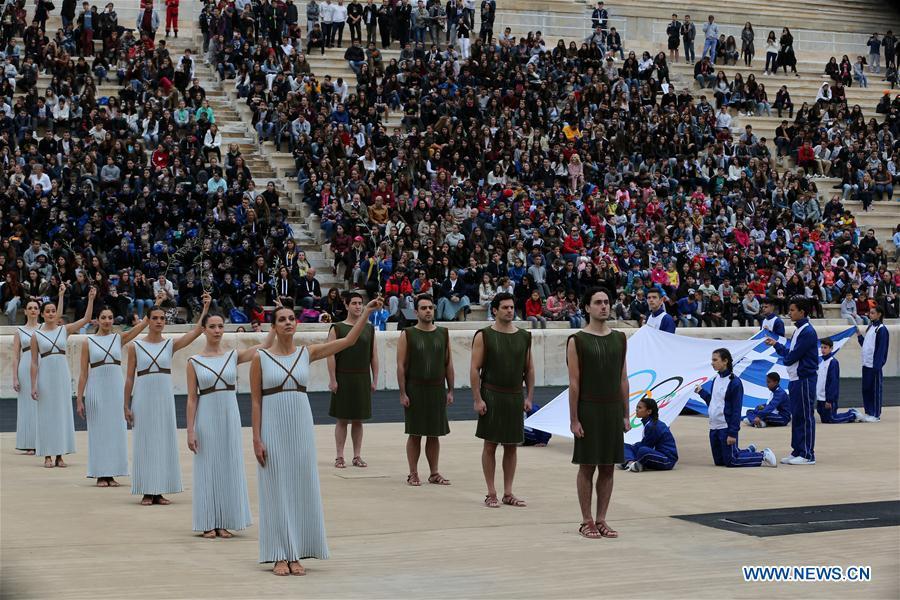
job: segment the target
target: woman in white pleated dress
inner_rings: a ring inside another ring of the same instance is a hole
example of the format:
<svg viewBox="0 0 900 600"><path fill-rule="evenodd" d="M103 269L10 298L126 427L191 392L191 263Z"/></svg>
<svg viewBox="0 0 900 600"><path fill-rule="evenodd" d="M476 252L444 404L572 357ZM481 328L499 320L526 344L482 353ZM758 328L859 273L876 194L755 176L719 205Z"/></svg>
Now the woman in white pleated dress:
<svg viewBox="0 0 900 600"><path fill-rule="evenodd" d="M274 314L275 342L270 350L261 350L251 363L250 378L254 453L258 462L259 516L259 563L275 562L273 572L277 575L306 575L298 560L305 558L327 559L328 553L318 476L312 415L306 391L310 363L333 355L352 346L368 323L368 315L381 306L381 300L372 300L345 338L299 348L293 341L297 323L293 309L278 307Z"/></svg>
<svg viewBox="0 0 900 600"><path fill-rule="evenodd" d="M62 299L65 293L65 284L60 284L60 300L58 305L51 302L45 303L42 308L43 325L31 336L31 397L38 401L36 437L36 454L45 457L44 466L48 468L68 466L61 456L75 452L75 435L72 405L72 381L66 353L68 335L75 333L90 322L96 293L96 288L90 288L85 315L79 320L67 325L59 325L59 319L63 313L64 306Z"/></svg>
<svg viewBox="0 0 900 600"><path fill-rule="evenodd" d="M37 300L30 300L25 304L26 325L16 328L16 334L13 340L13 387L17 395L16 449L24 451L24 455L34 455L37 419L37 403L32 399L30 371L31 363L31 337L39 326L40 304Z"/></svg>
<svg viewBox="0 0 900 600"><path fill-rule="evenodd" d="M252 524L242 450L241 423L236 394L238 364L250 362L260 348L268 348L274 342L274 328L269 334L265 342L239 351L224 349L221 344L225 328L224 316L217 313L209 313L200 321L207 341L202 352L191 357L186 368L188 397L187 406L187 429L188 447L193 453L193 479L192 518L193 530L201 532L204 538L230 538L234 535L228 530L241 530Z"/></svg>
<svg viewBox="0 0 900 600"><path fill-rule="evenodd" d="M127 427L121 405L124 387L124 378L121 367L122 357L122 348L139 335L149 322L146 317L124 335L113 331L114 313L110 308L103 308L98 315L98 331L93 335L87 336L82 345L79 380L76 396L76 410L80 417L87 420L88 440L88 459L87 478L96 478L96 487L120 487L114 476L128 476Z"/></svg>
<svg viewBox="0 0 900 600"><path fill-rule="evenodd" d="M165 310L157 303L149 312L149 333L141 339L136 340L127 346L128 364L124 392L125 418L132 426L132 495L142 495L141 505L147 506L155 504L165 505L172 504L163 494L177 493L183 490L177 440L177 427L171 371L174 353L191 344L203 332L199 322L193 329L177 338L162 338L165 327ZM206 316L211 299L208 293L204 293L201 320Z"/></svg>

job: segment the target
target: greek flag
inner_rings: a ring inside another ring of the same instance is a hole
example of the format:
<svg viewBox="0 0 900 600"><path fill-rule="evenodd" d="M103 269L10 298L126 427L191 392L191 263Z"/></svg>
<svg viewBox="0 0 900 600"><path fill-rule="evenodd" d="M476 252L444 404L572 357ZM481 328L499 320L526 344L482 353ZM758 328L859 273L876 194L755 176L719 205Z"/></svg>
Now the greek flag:
<svg viewBox="0 0 900 600"><path fill-rule="evenodd" d="M760 405L768 403L771 397L771 393L766 386L766 375L773 371L778 373L781 377L781 387L787 392L789 380L786 368L781 357L777 355L773 347L768 346L764 343L765 337L771 337L771 333L765 330L761 330L750 339L761 341L758 345L735 364L734 374L742 380L744 390L743 413ZM849 340L855 338L857 331L855 327L851 327L840 333L830 337L834 343L834 355ZM708 414L706 404L700 400L693 398L688 401L686 408L690 409L702 414ZM789 340L779 336L778 341L789 348Z"/></svg>

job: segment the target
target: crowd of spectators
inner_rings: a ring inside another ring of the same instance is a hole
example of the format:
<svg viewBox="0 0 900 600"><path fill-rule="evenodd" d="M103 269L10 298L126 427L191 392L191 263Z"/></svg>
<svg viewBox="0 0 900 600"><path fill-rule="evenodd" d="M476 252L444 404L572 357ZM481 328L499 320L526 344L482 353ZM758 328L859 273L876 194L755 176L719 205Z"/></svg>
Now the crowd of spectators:
<svg viewBox="0 0 900 600"><path fill-rule="evenodd" d="M393 18L361 47L361 28L350 26L354 82L315 74L303 51L324 21L302 29L292 0L206 4L200 16L204 58L249 106L258 136L293 153L304 200L318 217L334 257L333 271L353 286L385 295L395 318L417 292L436 294L439 319L461 319L500 290L514 293L520 316L541 327L547 319L582 323L574 297L598 283L617 291L616 318L644 320L649 289L663 290L665 307L686 325L752 323L760 300L806 295L820 305L864 298L882 304L888 317L898 314L900 274L887 270L890 258L874 236L861 232L841 200L876 192L865 180L877 161L894 179L900 99L888 100L881 123L838 100L801 107L775 138L776 153L749 128L734 140L725 101L670 84L665 54L627 53L604 8L593 35L582 43L548 45L540 33L493 35L493 1L481 2L481 36L466 44L460 34L474 29L474 2L385 3ZM125 323L161 290L191 315L204 288L238 320L264 318L262 304L294 302L305 318L340 318L339 290L321 291L314 269L294 241L274 186L257 191L237 146L224 148L189 50L176 58L138 22L137 33L97 17L94 37L103 43L89 64L78 44L80 17L50 39L18 10L13 26L3 29L5 117L0 125L0 156L5 172L0 224L4 308L15 298L52 296L60 281L70 281L73 307L93 284ZM846 182L835 198L821 207L814 169L825 167ZM457 8L455 35L415 17ZM315 37L339 46L342 32L333 22ZM806 146L829 148L829 157L803 162ZM102 96L96 89L109 77L122 84L116 95ZM799 168L778 169L783 154L800 160ZM397 43L401 54L386 59L380 51ZM38 73L47 73L49 84L38 83ZM384 125L395 114L400 126Z"/></svg>

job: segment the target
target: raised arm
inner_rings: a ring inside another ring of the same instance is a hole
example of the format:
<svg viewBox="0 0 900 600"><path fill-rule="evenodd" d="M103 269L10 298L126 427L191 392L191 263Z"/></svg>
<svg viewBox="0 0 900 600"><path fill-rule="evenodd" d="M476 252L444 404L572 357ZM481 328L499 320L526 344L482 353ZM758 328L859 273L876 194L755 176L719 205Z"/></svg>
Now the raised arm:
<svg viewBox="0 0 900 600"><path fill-rule="evenodd" d="M275 329L272 325L266 337L263 342L237 352L237 360L238 364L249 362L255 357L260 349L267 349L271 347L275 340Z"/></svg>
<svg viewBox="0 0 900 600"><path fill-rule="evenodd" d="M84 316L79 320L65 326L67 336L77 332L91 321L93 313L93 304L97 292L96 288L91 287L88 294L88 300ZM58 308L58 314L62 314Z"/></svg>
<svg viewBox="0 0 900 600"><path fill-rule="evenodd" d="M251 396L251 414L253 446L256 459L261 467L266 467L267 451L261 439L262 399L262 376L260 358L258 353L251 361L249 376L250 380Z"/></svg>
<svg viewBox="0 0 900 600"><path fill-rule="evenodd" d="M368 322L368 316L375 310L379 309L382 304L381 300L376 299L369 302L366 306L363 313L354 325L346 337L323 343L308 346L308 350L310 354L310 363L333 355L352 346L358 339L363 329Z"/></svg>
<svg viewBox="0 0 900 600"><path fill-rule="evenodd" d="M67 285L61 282L59 288L57 304L57 311L60 316L64 313L64 307L65 293L67 290Z"/></svg>
<svg viewBox="0 0 900 600"><path fill-rule="evenodd" d="M127 332L121 334L121 344L123 347L129 343L134 339L146 328L149 323L149 313Z"/></svg>
<svg viewBox="0 0 900 600"><path fill-rule="evenodd" d="M201 335L203 328L201 324L208 311L209 305L211 301L211 297L208 292L204 292L202 296L203 310L194 328L177 338L173 344L173 353L178 351L188 346Z"/></svg>
<svg viewBox="0 0 900 600"><path fill-rule="evenodd" d="M481 380L480 371L483 365L484 350L483 333L477 330L473 338L470 362L470 385L472 392L474 404L474 411L479 415L484 415L487 411L487 407L481 395L480 390Z"/></svg>
<svg viewBox="0 0 900 600"><path fill-rule="evenodd" d="M136 371L136 352L134 344L129 344L126 349L126 353L128 362L124 390L124 413L126 421L133 426L134 422L131 406L132 394Z"/></svg>
<svg viewBox="0 0 900 600"><path fill-rule="evenodd" d="M193 366L193 362L188 360L186 371L187 399L186 412L186 420L188 447L195 455L198 450L198 444L195 433L194 428L199 397L198 393L196 372Z"/></svg>
<svg viewBox="0 0 900 600"><path fill-rule="evenodd" d="M90 343L88 338L85 338L82 343L82 349L80 359L80 372L76 397L76 410L81 419L85 419L84 393L89 374L90 364L90 354L89 347Z"/></svg>

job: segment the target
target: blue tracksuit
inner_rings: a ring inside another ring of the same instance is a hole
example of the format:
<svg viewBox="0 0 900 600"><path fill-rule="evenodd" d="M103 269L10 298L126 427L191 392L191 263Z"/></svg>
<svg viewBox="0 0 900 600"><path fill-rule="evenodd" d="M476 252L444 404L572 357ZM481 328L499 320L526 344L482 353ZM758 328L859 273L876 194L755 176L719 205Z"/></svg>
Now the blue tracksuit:
<svg viewBox="0 0 900 600"><path fill-rule="evenodd" d="M739 377L732 377L731 371L724 371L714 378L711 392L704 388L699 393L700 397L709 404L710 444L715 466L740 467L760 467L764 456L762 452L752 452L746 449L742 451L738 445L738 435L740 427L743 396L743 386ZM726 441L729 436L735 438L735 443L729 446Z"/></svg>
<svg viewBox="0 0 900 600"><path fill-rule="evenodd" d="M785 337L785 326L783 321L776 313L771 316L762 318L762 328L771 331L776 337Z"/></svg>
<svg viewBox="0 0 900 600"><path fill-rule="evenodd" d="M625 461L639 461L646 469L659 470L669 470L673 468L678 459L677 449L674 437L666 424L662 421L645 418L641 420L644 426L642 440L634 444L625 444Z"/></svg>
<svg viewBox="0 0 900 600"><path fill-rule="evenodd" d="M858 340L862 348L862 392L865 414L879 418L882 410L883 378L883 367L887 359L889 343L889 334L887 329L881 321L873 321L868 327L865 336L858 336ZM874 346L872 341L866 343L866 338L874 339Z"/></svg>
<svg viewBox="0 0 900 600"><path fill-rule="evenodd" d="M815 460L815 420L814 415L819 357L818 350L818 339L815 331L808 319L804 318L794 323L796 329L791 340L790 350L780 343L776 343L774 348L778 355L782 357L790 375L789 392L792 420L792 434L791 438L792 456L801 456L809 460Z"/></svg>
<svg viewBox="0 0 900 600"><path fill-rule="evenodd" d="M676 321L666 312L665 308L661 307L655 312L650 313L646 324L661 331L674 334L676 330Z"/></svg>
<svg viewBox="0 0 900 600"><path fill-rule="evenodd" d="M788 395L781 387L777 387L772 393L772 397L768 403L760 408L748 410L745 416L748 422L752 425L757 416L769 426L784 426L791 422L790 401Z"/></svg>
<svg viewBox="0 0 900 600"><path fill-rule="evenodd" d="M528 446L533 446L537 444L548 444L551 437L551 434L525 426L524 429L524 440L523 445ZM526 417L530 416L537 412L542 407L538 404L533 402L531 410L526 412Z"/></svg>
<svg viewBox="0 0 900 600"><path fill-rule="evenodd" d="M817 411L823 424L830 423L836 424L852 422L856 421L856 414L851 411L840 413L838 411L840 368L834 353L822 356L822 363L820 364L819 379L817 387ZM832 408L825 408L826 403L830 404Z"/></svg>

